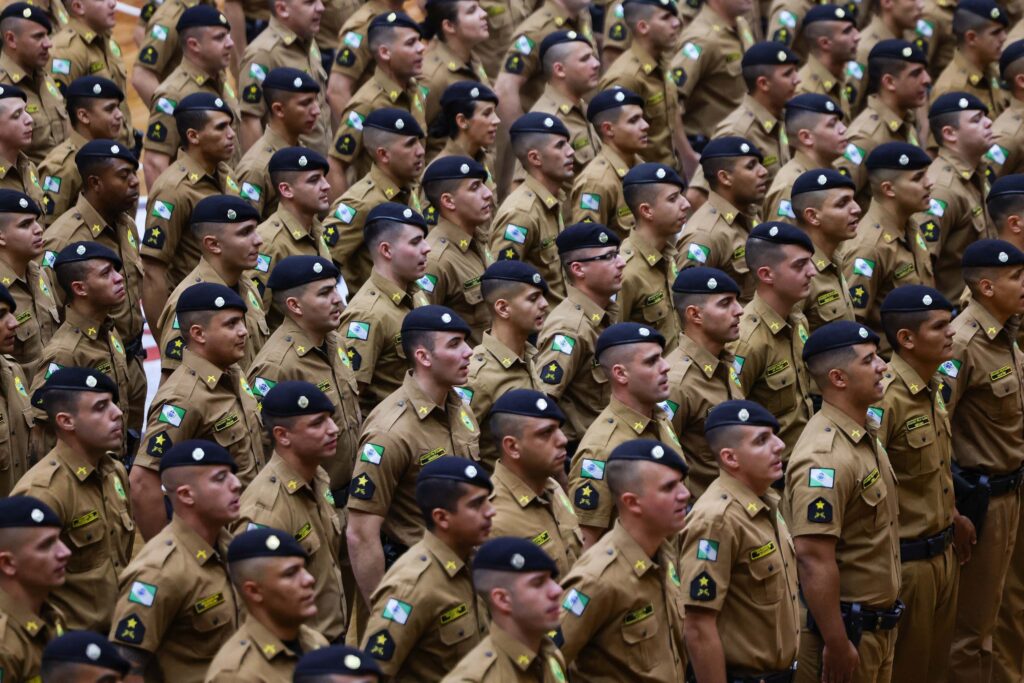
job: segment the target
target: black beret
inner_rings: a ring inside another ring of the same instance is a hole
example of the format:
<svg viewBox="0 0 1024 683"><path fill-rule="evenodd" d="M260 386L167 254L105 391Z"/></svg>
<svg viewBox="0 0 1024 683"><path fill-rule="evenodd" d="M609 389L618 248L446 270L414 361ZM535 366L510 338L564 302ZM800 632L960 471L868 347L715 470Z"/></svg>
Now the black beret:
<svg viewBox="0 0 1024 683"><path fill-rule="evenodd" d="M733 425L770 427L777 434L781 426L772 413L758 403L747 400L728 400L711 408L705 420L704 431L705 435L712 430L720 427Z"/></svg>
<svg viewBox="0 0 1024 683"><path fill-rule="evenodd" d="M849 23L856 23L856 19L855 14L844 7L832 4L813 5L802 18L802 26L806 27L809 24L821 21L843 21Z"/></svg>
<svg viewBox="0 0 1024 683"><path fill-rule="evenodd" d="M328 279L337 280L340 275L338 268L328 259L319 256L307 255L294 255L283 258L272 271L267 282L267 286L274 291L286 290L313 282Z"/></svg>
<svg viewBox="0 0 1024 683"><path fill-rule="evenodd" d="M75 154L75 164L80 170L87 159L120 159L130 162L137 169L139 164L138 159L130 148L118 142L108 139L93 139L83 144Z"/></svg>
<svg viewBox="0 0 1024 683"><path fill-rule="evenodd" d="M482 276L482 281L493 280L499 280L522 283L539 288L545 293L549 292L548 284L535 267L523 261L513 260L500 260L493 263L486 268Z"/></svg>
<svg viewBox="0 0 1024 683"><path fill-rule="evenodd" d="M529 133L540 133L556 135L561 135L567 139L571 137L567 127L556 115L539 112L529 112L515 120L511 125L509 133L513 141L517 135Z"/></svg>
<svg viewBox="0 0 1024 683"><path fill-rule="evenodd" d="M112 250L104 245L97 242L85 241L80 241L67 244L57 255L52 267L57 268L63 265L96 259L101 259L111 262L117 270L121 270L123 264L119 256Z"/></svg>
<svg viewBox="0 0 1024 683"><path fill-rule="evenodd" d="M785 222L775 221L762 222L750 232L748 239L756 238L777 244L801 246L811 253L815 251L813 243L807 233L793 225Z"/></svg>
<svg viewBox="0 0 1024 683"><path fill-rule="evenodd" d="M484 166L470 157L454 155L437 158L428 165L423 174L421 184L425 185L432 182L443 180L472 179L487 180L488 172Z"/></svg>
<svg viewBox="0 0 1024 683"><path fill-rule="evenodd" d="M1024 194L1024 174L1012 174L998 177L992 184L987 197L989 201L996 197L1012 195Z"/></svg>
<svg viewBox="0 0 1024 683"><path fill-rule="evenodd" d="M446 108L455 103L471 101L488 101L494 103L498 103L498 97L490 87L476 81L458 81L446 87L442 94L440 102L442 108Z"/></svg>
<svg viewBox="0 0 1024 683"><path fill-rule="evenodd" d="M928 112L928 117L934 117L944 114L962 111L981 111L987 114L989 109L982 101L972 94L960 91L953 91L944 93L935 99L931 105Z"/></svg>
<svg viewBox="0 0 1024 683"><path fill-rule="evenodd" d="M607 462L620 461L640 461L651 462L673 468L685 475L689 469L682 457L670 446L660 441L652 439L635 439L621 443L612 450Z"/></svg>
<svg viewBox="0 0 1024 683"><path fill-rule="evenodd" d="M372 675L381 676L382 673L375 659L368 654L356 648L345 645L336 645L323 648L306 653L301 657L295 667L292 680L299 683L305 680L328 675L350 676L357 675Z"/></svg>
<svg viewBox="0 0 1024 683"><path fill-rule="evenodd" d="M368 28L369 33L379 28L390 27L401 27L413 29L422 35L422 29L420 25L407 14L401 11L395 11L376 15L371 21Z"/></svg>
<svg viewBox="0 0 1024 683"><path fill-rule="evenodd" d="M862 324L846 320L839 320L824 325L815 330L807 339L802 354L802 358L805 362L810 358L821 353L864 343L873 343L877 345L880 340L877 334Z"/></svg>
<svg viewBox="0 0 1024 683"><path fill-rule="evenodd" d="M44 649L42 655L42 665L45 670L52 663L66 663L81 664L113 670L124 676L128 674L131 666L119 653L116 647L103 636L95 632L84 631L69 631L49 642Z"/></svg>
<svg viewBox="0 0 1024 683"><path fill-rule="evenodd" d="M708 159L752 156L763 159L763 155L754 143L745 138L737 136L725 136L714 138L709 141L702 151L700 158L701 162Z"/></svg>
<svg viewBox="0 0 1024 683"><path fill-rule="evenodd" d="M630 322L622 322L611 325L599 334L595 349L595 357L599 360L604 351L615 346L642 343L657 343L664 348L666 343L664 336L655 328L645 324Z"/></svg>
<svg viewBox="0 0 1024 683"><path fill-rule="evenodd" d="M185 289L181 294L176 305L175 312L179 314L187 312L232 309L247 311L247 306L240 296L232 289L222 284L207 282L192 285Z"/></svg>
<svg viewBox="0 0 1024 683"><path fill-rule="evenodd" d="M215 94L207 92L197 92L186 96L180 100L174 110L174 115L188 111L219 111L228 114L234 119L234 113L225 100Z"/></svg>
<svg viewBox="0 0 1024 683"><path fill-rule="evenodd" d="M270 173L293 171L297 172L319 170L326 174L329 170L328 160L320 153L305 147L295 146L280 149L271 156L268 168Z"/></svg>
<svg viewBox="0 0 1024 683"><path fill-rule="evenodd" d="M927 59L923 51L913 43L900 39L886 39L878 42L869 53L868 60L870 69L870 62L875 59L889 59L902 60L926 65Z"/></svg>
<svg viewBox="0 0 1024 683"><path fill-rule="evenodd" d="M819 168L809 170L801 174L792 185L791 193L793 197L806 193L842 188L855 189L856 185L849 177L834 169L828 168Z"/></svg>
<svg viewBox="0 0 1024 683"><path fill-rule="evenodd" d="M871 151L865 161L868 172L879 169L905 170L910 171L928 167L932 160L926 152L918 146L902 142L888 142L880 145Z"/></svg>
<svg viewBox="0 0 1024 683"><path fill-rule="evenodd" d="M0 188L0 213L31 213L37 215L41 215L41 210L34 200L26 194L20 191L11 189Z"/></svg>
<svg viewBox="0 0 1024 683"><path fill-rule="evenodd" d="M1006 12L997 3L992 0L960 0L955 9L968 12L980 17L999 24L1004 27L1009 27L1009 18Z"/></svg>
<svg viewBox="0 0 1024 683"><path fill-rule="evenodd" d="M417 485L428 479L441 479L457 481L493 490L493 485L490 477L486 470L480 464L465 458L454 456L447 456L438 458L423 466L417 476Z"/></svg>
<svg viewBox="0 0 1024 683"><path fill-rule="evenodd" d="M11 528L44 526L53 527L63 527L63 523L54 511L45 503L37 498L25 495L17 495L0 499L0 528Z"/></svg>
<svg viewBox="0 0 1024 683"><path fill-rule="evenodd" d="M74 391L86 391L100 393L110 393L116 402L119 398L118 386L111 377L105 373L91 368L77 367L59 367L47 376L43 384L33 393L32 403L36 408L45 409L46 393L51 390Z"/></svg>
<svg viewBox="0 0 1024 683"><path fill-rule="evenodd" d="M181 15L176 24L176 29L179 33L185 29L199 27L221 27L230 28L229 22L225 15L218 10L215 5L200 4L191 7L187 7Z"/></svg>
<svg viewBox="0 0 1024 683"><path fill-rule="evenodd" d="M833 99L825 95L817 93L803 93L793 97L786 102L785 106L786 114L798 111L807 111L827 115L836 115L841 118L845 116L842 110Z"/></svg>
<svg viewBox="0 0 1024 683"><path fill-rule="evenodd" d="M394 202L383 202L373 207L367 216L365 224L367 226L379 220L385 220L417 226L421 228L425 231L429 229L425 220L421 214L406 205Z"/></svg>
<svg viewBox="0 0 1024 683"><path fill-rule="evenodd" d="M557 420L561 424L565 422L566 417L554 400L543 393L532 389L519 388L506 391L493 404L488 414L490 416L501 413Z"/></svg>
<svg viewBox="0 0 1024 683"><path fill-rule="evenodd" d="M240 223L251 220L260 221L260 215L257 209L249 202L237 196L229 195L210 195L198 201L193 209L190 219L190 224L209 223Z"/></svg>
<svg viewBox="0 0 1024 683"><path fill-rule="evenodd" d="M421 138L425 137L424 131L414 117L406 110L394 108L383 108L374 110L367 115L363 122L364 128L372 128L382 130L396 134Z"/></svg>
<svg viewBox="0 0 1024 683"><path fill-rule="evenodd" d="M277 90L289 92L298 92L311 93L321 91L318 82L305 72L291 67L278 67L270 70L263 81L262 86L264 90Z"/></svg>
<svg viewBox="0 0 1024 683"><path fill-rule="evenodd" d="M555 238L557 249L561 255L571 251L588 248L597 248L620 245L621 240L615 233L600 223L592 222L574 223L566 228Z"/></svg>
<svg viewBox="0 0 1024 683"><path fill-rule="evenodd" d="M16 302L5 285L0 284L0 301L8 306L10 312L14 312L16 310L17 306Z"/></svg>
<svg viewBox="0 0 1024 683"><path fill-rule="evenodd" d="M160 472L176 467L193 466L229 466L233 472L237 472L237 464L228 450L213 441L198 439L189 439L173 445L161 458L159 466ZM164 410L173 409L173 406L165 405Z"/></svg>
<svg viewBox="0 0 1024 683"><path fill-rule="evenodd" d="M27 94L20 88L16 86L7 84L0 85L0 99L19 98L27 102Z"/></svg>
<svg viewBox="0 0 1024 683"><path fill-rule="evenodd" d="M680 270L672 285L672 291L677 293L696 294L731 293L739 295L741 291L737 283L725 272L714 268L706 267L693 267Z"/></svg>
<svg viewBox="0 0 1024 683"><path fill-rule="evenodd" d="M559 30L550 33L544 37L540 44L539 51L539 59L543 62L545 56L549 49L557 45L572 42L581 42L591 47L591 42L580 33L574 30Z"/></svg>
<svg viewBox="0 0 1024 683"><path fill-rule="evenodd" d="M226 559L228 564L249 559L269 557L308 557L308 553L294 538L291 534L271 527L258 527L246 531L234 537L228 545Z"/></svg>
<svg viewBox="0 0 1024 683"><path fill-rule="evenodd" d="M904 312L917 312L937 310L953 311L953 305L937 290L928 286L908 284L891 290L882 303L880 311L883 316L887 313Z"/></svg>
<svg viewBox="0 0 1024 683"><path fill-rule="evenodd" d="M453 310L444 306L436 305L427 305L412 309L403 319L401 330L403 336L412 331L445 332L455 331L470 335L472 330L467 323Z"/></svg>
<svg viewBox="0 0 1024 683"><path fill-rule="evenodd" d="M772 41L764 41L756 43L748 48L743 55L741 62L741 67L764 66L773 66L787 64L800 64L800 57L793 52L784 44Z"/></svg>
<svg viewBox="0 0 1024 683"><path fill-rule="evenodd" d="M0 12L0 21L10 18L26 19L34 22L46 28L48 32L52 32L52 23L44 11L40 8L25 2L16 2L9 5Z"/></svg>
<svg viewBox="0 0 1024 683"><path fill-rule="evenodd" d="M620 86L616 86L597 93L590 101L586 113L588 121L593 122L596 116L605 111L618 108L627 105L634 105L643 108L645 103L643 98L632 91Z"/></svg>
<svg viewBox="0 0 1024 683"><path fill-rule="evenodd" d="M622 187L634 185L655 184L671 184L685 190L686 184L676 171L665 164L654 162L639 163L628 171L622 180Z"/></svg>
<svg viewBox="0 0 1024 683"><path fill-rule="evenodd" d="M80 98L115 99L124 101L124 93L118 85L111 80L100 76L88 75L74 79L68 86L65 95L67 99Z"/></svg>
<svg viewBox="0 0 1024 683"><path fill-rule="evenodd" d="M267 392L262 402L262 413L273 416L282 417L289 417L316 414L325 412L333 414L335 407L329 398L314 384L300 380L280 381Z"/></svg>
<svg viewBox="0 0 1024 683"><path fill-rule="evenodd" d="M553 559L532 541L523 538L506 536L492 539L483 544L477 551L472 562L472 570L491 570L516 573L539 572L549 572L553 577L558 575L557 567Z"/></svg>
<svg viewBox="0 0 1024 683"><path fill-rule="evenodd" d="M674 0L623 0L622 5L631 4L642 4L649 5L661 8L670 9L674 11L676 10L677 4Z"/></svg>
<svg viewBox="0 0 1024 683"><path fill-rule="evenodd" d="M962 267L966 268L977 267L994 267L1015 266L1024 264L1024 253L1012 244L1006 241L995 239L981 239L972 243L965 249L962 259Z"/></svg>
<svg viewBox="0 0 1024 683"><path fill-rule="evenodd" d="M1000 72L1001 76L1005 78L1005 72L1008 67L1018 60L1024 57L1024 40L1016 40L1003 48L999 61Z"/></svg>

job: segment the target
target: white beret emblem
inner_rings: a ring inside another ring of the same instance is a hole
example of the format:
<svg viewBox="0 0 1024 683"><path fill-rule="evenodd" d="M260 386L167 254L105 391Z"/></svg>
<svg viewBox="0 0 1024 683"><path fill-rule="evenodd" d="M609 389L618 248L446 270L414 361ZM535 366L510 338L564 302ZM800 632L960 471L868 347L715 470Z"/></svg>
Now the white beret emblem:
<svg viewBox="0 0 1024 683"><path fill-rule="evenodd" d="M21 198L19 201L19 206L22 208L28 208L29 205L27 200L25 198Z"/></svg>
<svg viewBox="0 0 1024 683"><path fill-rule="evenodd" d="M658 445L653 447L651 451L651 456L655 459L660 459L664 456L665 452L662 446Z"/></svg>
<svg viewBox="0 0 1024 683"><path fill-rule="evenodd" d="M746 143L741 143L740 148L741 152L745 154L749 152L750 150L750 146Z"/></svg>
<svg viewBox="0 0 1024 683"><path fill-rule="evenodd" d="M97 381L95 377L90 375L85 378L85 384L90 388L95 388L97 385Z"/></svg>
<svg viewBox="0 0 1024 683"><path fill-rule="evenodd" d="M707 282L707 287L712 290L716 289L718 284L716 279L714 278L709 278Z"/></svg>
<svg viewBox="0 0 1024 683"><path fill-rule="evenodd" d="M215 300L214 303L215 307L220 308L224 306L225 305L225 301L223 297L218 296Z"/></svg>
<svg viewBox="0 0 1024 683"><path fill-rule="evenodd" d="M227 217L229 220L233 220L237 218L237 212L233 209L228 209L227 213Z"/></svg>
<svg viewBox="0 0 1024 683"><path fill-rule="evenodd" d="M933 298L929 295L925 294L922 299L922 303L927 306L930 306L933 302Z"/></svg>
<svg viewBox="0 0 1024 683"><path fill-rule="evenodd" d="M298 165L303 168L307 166L308 165L308 161L307 157L303 155L299 157L298 161Z"/></svg>
<svg viewBox="0 0 1024 683"><path fill-rule="evenodd" d="M516 569L522 569L525 565L525 559L520 553L516 553L511 557L510 562L511 566Z"/></svg>
<svg viewBox="0 0 1024 683"><path fill-rule="evenodd" d="M769 232L770 236L775 237L779 234L779 230L777 226L774 226L769 229Z"/></svg>
<svg viewBox="0 0 1024 683"><path fill-rule="evenodd" d="M280 547L281 543L280 539L274 535L270 535L265 539L265 544L268 550L275 551Z"/></svg>
<svg viewBox="0 0 1024 683"><path fill-rule="evenodd" d="M446 324L448 324L452 322L452 317L449 313L444 313L441 317L442 322Z"/></svg>
<svg viewBox="0 0 1024 683"><path fill-rule="evenodd" d="M905 154L904 154L900 156L898 161L901 166L904 166L908 165L909 161L909 157Z"/></svg>
<svg viewBox="0 0 1024 683"><path fill-rule="evenodd" d="M94 643L90 643L86 648L85 653L87 658L93 661L97 661L101 655L101 650L99 646Z"/></svg>
<svg viewBox="0 0 1024 683"><path fill-rule="evenodd" d="M661 179L665 179L666 174L665 170L663 168L659 168L658 170L657 168L656 174L657 178Z"/></svg>
<svg viewBox="0 0 1024 683"><path fill-rule="evenodd" d="M93 93L98 95L102 93L102 88L100 84L95 84L93 87Z"/></svg>
<svg viewBox="0 0 1024 683"><path fill-rule="evenodd" d="M647 337L651 334L649 329L644 327L641 327L638 331L639 335L642 337Z"/></svg>
<svg viewBox="0 0 1024 683"><path fill-rule="evenodd" d="M76 249L76 253L80 256L85 254L86 252L86 247L83 245L79 245Z"/></svg>
<svg viewBox="0 0 1024 683"><path fill-rule="evenodd" d="M301 396L297 399L297 403L300 409L306 409L309 405L309 399L305 396Z"/></svg>
<svg viewBox="0 0 1024 683"><path fill-rule="evenodd" d="M465 476L471 479L477 477L478 471L476 467L472 465L468 465L464 471Z"/></svg>
<svg viewBox="0 0 1024 683"><path fill-rule="evenodd" d="M549 118L545 118L544 123L545 127L551 128L552 127L554 122L552 118L548 117Z"/></svg>
<svg viewBox="0 0 1024 683"><path fill-rule="evenodd" d="M620 91L621 92L617 92L614 96L614 99L618 102L623 102L625 98L625 94Z"/></svg>
<svg viewBox="0 0 1024 683"><path fill-rule="evenodd" d="M745 422L749 420L750 415L748 410L744 408L739 411L737 415L738 419L742 422Z"/></svg>
<svg viewBox="0 0 1024 683"><path fill-rule="evenodd" d="M36 523L40 523L44 520L45 516L41 509L36 508L32 510L30 515L32 520L36 522Z"/></svg>
<svg viewBox="0 0 1024 683"><path fill-rule="evenodd" d="M967 108L969 104L967 98L960 98L958 102L958 104L961 109L965 109Z"/></svg>
<svg viewBox="0 0 1024 683"><path fill-rule="evenodd" d="M998 256L999 261L1003 263L1007 262L1009 257L1007 253L1001 251Z"/></svg>
<svg viewBox="0 0 1024 683"><path fill-rule="evenodd" d="M536 401L536 405L537 409L543 411L547 409L548 405L547 400L541 398Z"/></svg>
<svg viewBox="0 0 1024 683"><path fill-rule="evenodd" d="M302 83L302 82L301 78L297 77L296 77L293 82L293 87L297 88L301 87Z"/></svg>
<svg viewBox="0 0 1024 683"><path fill-rule="evenodd" d="M827 182L827 178L824 174L820 174L817 180L818 184L824 186Z"/></svg>
<svg viewBox="0 0 1024 683"><path fill-rule="evenodd" d="M405 126L404 120L400 119L397 119L394 125L395 125L396 130L403 130Z"/></svg>
<svg viewBox="0 0 1024 683"><path fill-rule="evenodd" d="M360 666L361 662L360 658L356 655L352 654L347 654L343 660L346 668L353 671L357 670Z"/></svg>
<svg viewBox="0 0 1024 683"><path fill-rule="evenodd" d="M861 338L864 339L868 338L869 334L867 329L863 327L861 327L858 333Z"/></svg>
<svg viewBox="0 0 1024 683"><path fill-rule="evenodd" d="M205 451L201 448L195 448L191 455L194 461L201 461L205 456Z"/></svg>
<svg viewBox="0 0 1024 683"><path fill-rule="evenodd" d="M214 102L215 106L219 108L223 107L224 105L224 101L220 98L216 98Z"/></svg>
<svg viewBox="0 0 1024 683"><path fill-rule="evenodd" d="M318 274L322 272L323 268L322 264L318 262L314 263L312 268L314 272Z"/></svg>
<svg viewBox="0 0 1024 683"><path fill-rule="evenodd" d="M912 53L912 48L910 47L904 47L902 51L902 57L907 58L911 57Z"/></svg>
<svg viewBox="0 0 1024 683"><path fill-rule="evenodd" d="M470 166L468 164L464 163L460 166L460 171L463 175L468 174L470 170Z"/></svg>

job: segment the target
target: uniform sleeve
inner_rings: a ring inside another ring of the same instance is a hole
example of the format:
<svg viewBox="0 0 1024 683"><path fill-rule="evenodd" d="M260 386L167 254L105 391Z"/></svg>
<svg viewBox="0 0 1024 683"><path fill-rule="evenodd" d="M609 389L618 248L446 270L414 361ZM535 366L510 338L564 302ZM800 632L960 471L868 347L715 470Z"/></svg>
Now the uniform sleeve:
<svg viewBox="0 0 1024 683"><path fill-rule="evenodd" d="M726 253L727 249L721 244L726 240L716 240L715 236L704 231L689 232L685 230L676 244L677 254L677 264L680 269L690 267L703 266L723 269L731 259L732 253Z"/></svg>
<svg viewBox="0 0 1024 683"><path fill-rule="evenodd" d="M0 638L0 670L11 676L13 680L22 680L30 672L25 669L28 663L26 660L26 653L19 647L15 645L18 641L15 637L9 638ZM8 621L2 626L6 629L12 629L17 627L12 623Z"/></svg>
<svg viewBox="0 0 1024 683"><path fill-rule="evenodd" d="M491 253L496 260L524 260L526 255L537 248L539 229L528 213L514 211L504 212L500 211L492 224L492 234L490 248Z"/></svg>
<svg viewBox="0 0 1024 683"><path fill-rule="evenodd" d="M820 535L840 538L843 527L843 516L849 500L860 491L860 479L831 452L832 443L828 443L828 448L817 447L813 444L806 443L806 452L792 454L786 476L785 494L788 498L790 514L787 522L793 537Z"/></svg>
<svg viewBox="0 0 1024 683"><path fill-rule="evenodd" d="M553 328L542 332L538 345L538 353L535 365L544 392L557 399L561 397L577 374L584 366L583 350L577 349L577 339L567 330Z"/></svg>
<svg viewBox="0 0 1024 683"><path fill-rule="evenodd" d="M73 49L71 43L60 46L55 45L51 52L51 58L48 70L49 74L58 85L62 93L66 98L66 89L69 83L76 78L89 73L89 67L85 50L79 49Z"/></svg>
<svg viewBox="0 0 1024 683"><path fill-rule="evenodd" d="M155 73L162 79L170 70L169 65L178 50L178 38L175 24L151 23L148 28L139 53L138 62L140 66Z"/></svg>
<svg viewBox="0 0 1024 683"><path fill-rule="evenodd" d="M182 597L178 592L172 578L160 568L141 567L122 576L121 589L114 611L109 639L116 645L125 645L152 653L159 649L165 634L173 623L180 609Z"/></svg>
<svg viewBox="0 0 1024 683"><path fill-rule="evenodd" d="M733 533L724 527L724 519L720 516L709 514L690 515L679 556L679 564L681 571L680 584L683 588L681 599L684 606L700 607L718 612L723 608L730 582L734 560L738 551Z"/></svg>
<svg viewBox="0 0 1024 683"><path fill-rule="evenodd" d="M680 68L685 76L677 85L677 89L681 108L685 108L685 100L695 89L702 79L705 69L711 68L709 64L712 59L711 54L705 54L707 45L703 44L698 37L694 36L683 41L682 48L672 62L673 71Z"/></svg>
<svg viewBox="0 0 1024 683"><path fill-rule="evenodd" d="M617 208L611 206L612 196L598 183L592 182L591 174L584 173L579 175L573 185L570 203L572 208L572 223L585 222L594 222L608 226L609 211Z"/></svg>
<svg viewBox="0 0 1024 683"><path fill-rule="evenodd" d="M933 178L934 184L932 191L929 209L914 215L911 220L919 229L934 263L944 251L948 237L962 229L973 231L971 208L961 204L963 203L942 179ZM958 178L951 182L959 182Z"/></svg>
<svg viewBox="0 0 1024 683"><path fill-rule="evenodd" d="M73 171L67 163L68 157L58 158L49 155L40 163L39 170L44 196L44 219L47 224L51 224L71 207L75 186L74 177L77 177L77 168ZM43 264L50 267L51 263L44 259Z"/></svg>
<svg viewBox="0 0 1024 683"><path fill-rule="evenodd" d="M393 497L409 464L410 454L402 443L392 438L389 433L374 430L365 432L361 435L359 448L355 463L348 504L354 510L387 518Z"/></svg>
<svg viewBox="0 0 1024 683"><path fill-rule="evenodd" d="M342 114L341 119L333 140L329 155L349 165L353 164L363 151L362 140L363 122L370 111L370 107L363 103L350 102L349 108Z"/></svg>
<svg viewBox="0 0 1024 683"><path fill-rule="evenodd" d="M238 90L241 94L240 101L241 114L262 118L266 109L262 91L262 84L271 69L269 55L263 52L246 50L238 76Z"/></svg>
<svg viewBox="0 0 1024 683"><path fill-rule="evenodd" d="M605 529L610 528L614 510L614 502L604 476L607 453L603 453L601 458L592 448L582 448L574 457L569 476L569 494L573 504L574 511L581 525Z"/></svg>
<svg viewBox="0 0 1024 683"><path fill-rule="evenodd" d="M236 168L236 175L240 189L240 196L254 205L261 216L266 216L265 210L267 206L267 195L270 185L267 167L258 167L243 158Z"/></svg>
<svg viewBox="0 0 1024 683"><path fill-rule="evenodd" d="M169 195L165 190L150 195L145 224L146 228L141 247L141 253L146 256L168 264L174 260L175 252L183 230L187 228L189 207L183 206L178 198Z"/></svg>
<svg viewBox="0 0 1024 683"><path fill-rule="evenodd" d="M873 245L857 245L844 254L843 270L856 316L860 319L864 319L868 312L875 308L880 285L882 271L884 267L878 249Z"/></svg>
<svg viewBox="0 0 1024 683"><path fill-rule="evenodd" d="M965 342L955 336L952 358L940 365L939 372L942 383L942 397L945 402L951 420L960 401L970 384L973 365L969 350L969 341Z"/></svg>
<svg viewBox="0 0 1024 683"><path fill-rule="evenodd" d="M440 259L444 246L440 249L432 249L427 258L424 276L417 281L429 304L446 305L457 283L453 281L450 271Z"/></svg>
<svg viewBox="0 0 1024 683"><path fill-rule="evenodd" d="M182 397L175 393L158 391L151 407L145 432L146 440L135 459L135 466L141 466L155 471L159 469L159 460L168 449L176 443L192 438L197 431L202 419L197 407L186 404Z"/></svg>
<svg viewBox="0 0 1024 683"><path fill-rule="evenodd" d="M852 135L843 153L833 164L837 169L852 180L855 184L858 192L864 188L867 182L867 176L865 164L865 160L870 149L868 144L862 135ZM873 148L874 144L869 146Z"/></svg>
<svg viewBox="0 0 1024 683"><path fill-rule="evenodd" d="M346 76L354 81L359 81L372 63L372 57L368 43L368 35L364 32L349 30L341 33L336 56L331 68L331 75L336 73Z"/></svg>
<svg viewBox="0 0 1024 683"><path fill-rule="evenodd" d="M567 665L571 665L583 648L587 646L614 617L615 603L612 587L591 576L572 573L564 579L563 587L564 591L562 605L563 610L556 642L559 646Z"/></svg>
<svg viewBox="0 0 1024 683"><path fill-rule="evenodd" d="M155 93L149 116L149 122L143 142L143 150L158 152L174 158L180 143L173 114L177 105L170 92Z"/></svg>
<svg viewBox="0 0 1024 683"><path fill-rule="evenodd" d="M741 329L741 335L732 350L734 356L730 376L735 378L744 396L749 395L755 383L763 374L765 370L765 352L768 347L764 345L759 345L753 335L744 335Z"/></svg>
<svg viewBox="0 0 1024 683"><path fill-rule="evenodd" d="M788 8L777 7L772 13L767 24L767 35L769 40L782 43L788 46L792 46L797 31L797 27L800 26L802 18L800 14Z"/></svg>
<svg viewBox="0 0 1024 683"><path fill-rule="evenodd" d="M368 385L372 384L376 364L385 345L394 343L394 339L386 339L382 325L379 321L375 321L368 315L369 311L352 311L348 309L343 315L339 329L343 334L344 348L357 382Z"/></svg>
<svg viewBox="0 0 1024 683"><path fill-rule="evenodd" d="M363 228L370 207L366 207L361 199L350 193L345 193L337 200L323 226L324 241L330 250L332 259L336 262L344 266L363 244Z"/></svg>
<svg viewBox="0 0 1024 683"><path fill-rule="evenodd" d="M508 48L501 71L520 77L525 81L529 80L538 70L540 45L534 38L524 33L520 33L514 37Z"/></svg>
<svg viewBox="0 0 1024 683"><path fill-rule="evenodd" d="M381 585L375 592L372 605L361 645L363 650L375 658L386 676L393 676L398 672L420 638L437 617L429 603L416 593L417 582L413 579Z"/></svg>
<svg viewBox="0 0 1024 683"><path fill-rule="evenodd" d="M635 247L627 246L623 253L626 265L623 271L622 286L616 298L620 310L619 320L624 322L633 321L639 307L637 299L640 293L642 273L638 272L638 266L643 267L642 259L636 252Z"/></svg>
<svg viewBox="0 0 1024 683"><path fill-rule="evenodd" d="M173 307L174 302L169 300L167 304L161 314L158 327L161 331L159 342L159 347L161 358L161 371L172 372L180 366L185 345L183 335L178 324L178 320Z"/></svg>

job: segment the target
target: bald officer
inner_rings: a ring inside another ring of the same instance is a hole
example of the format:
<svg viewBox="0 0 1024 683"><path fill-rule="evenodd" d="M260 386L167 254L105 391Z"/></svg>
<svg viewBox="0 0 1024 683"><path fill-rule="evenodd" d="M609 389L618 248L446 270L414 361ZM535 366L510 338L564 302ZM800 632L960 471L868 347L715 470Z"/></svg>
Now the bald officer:
<svg viewBox="0 0 1024 683"><path fill-rule="evenodd" d="M131 665L129 680L200 680L221 645L227 641L238 625L238 603L228 577L225 554L230 537L226 527L238 518L241 485L235 473L238 468L230 452L211 441L186 439L169 449L160 460L160 482L173 510L173 520L144 546L119 577L121 589L114 610L114 619L110 637Z"/></svg>
<svg viewBox="0 0 1024 683"><path fill-rule="evenodd" d="M783 475L782 451L785 445L778 436L779 424L772 414L753 401L728 401L715 406L707 416L704 435L718 459L721 473L690 511L680 554L682 570L681 583L692 588L684 597L686 645L697 680L790 679L795 665L800 632L796 558L789 530L781 515L778 497L769 493L772 483Z"/></svg>
<svg viewBox="0 0 1024 683"><path fill-rule="evenodd" d="M799 662L795 680L809 683L832 675L855 681L890 680L896 629L905 607L899 600L900 572L897 489L894 473L884 448L868 428L868 408L881 398L885 363L876 353L879 337L862 324L839 320L815 330L804 347L803 357L823 396L823 407L809 422L794 447L786 472L785 503L798 557L801 588L809 612L806 628L801 632Z"/></svg>

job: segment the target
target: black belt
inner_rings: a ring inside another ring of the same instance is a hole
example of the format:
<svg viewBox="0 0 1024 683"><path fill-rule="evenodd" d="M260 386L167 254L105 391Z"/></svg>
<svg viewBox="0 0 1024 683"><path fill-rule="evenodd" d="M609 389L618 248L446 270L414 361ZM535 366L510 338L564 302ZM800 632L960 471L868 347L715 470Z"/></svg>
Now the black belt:
<svg viewBox="0 0 1024 683"><path fill-rule="evenodd" d="M960 475L972 485L988 488L989 497L997 497L1016 491L1024 480L1024 465L1015 471L1007 474L997 475L992 475L974 470L961 469Z"/></svg>
<svg viewBox="0 0 1024 683"><path fill-rule="evenodd" d="M905 609L905 604L898 600L891 607L880 610L876 610L864 608L858 603L852 603L840 602L841 610L844 620L859 617L861 629L865 631L891 630L897 626Z"/></svg>
<svg viewBox="0 0 1024 683"><path fill-rule="evenodd" d="M953 541L954 533L954 527L951 525L939 533L930 537L900 542L900 552L901 562L908 562L929 559L944 553Z"/></svg>
<svg viewBox="0 0 1024 683"><path fill-rule="evenodd" d="M772 683L792 683L795 675L797 665L795 661L791 668L787 670L771 673L767 673L756 675L743 675L727 672L726 677L727 683ZM688 683L696 683L696 677L691 666L688 665L686 679Z"/></svg>

